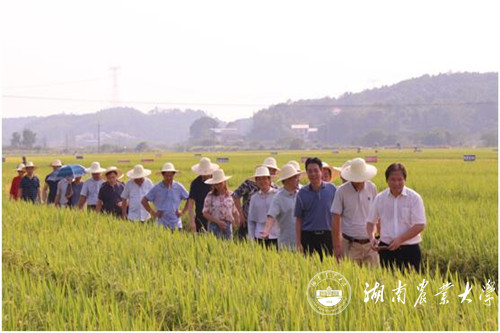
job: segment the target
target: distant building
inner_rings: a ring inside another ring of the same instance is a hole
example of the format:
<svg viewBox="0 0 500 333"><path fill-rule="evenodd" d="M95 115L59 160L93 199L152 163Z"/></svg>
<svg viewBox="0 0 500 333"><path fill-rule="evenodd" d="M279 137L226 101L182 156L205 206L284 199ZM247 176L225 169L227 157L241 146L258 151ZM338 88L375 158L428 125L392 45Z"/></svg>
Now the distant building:
<svg viewBox="0 0 500 333"><path fill-rule="evenodd" d="M318 128L313 128L312 126L311 128L309 124L293 124L292 123L291 128L300 137L304 140L306 140L310 139L311 132L312 133L316 134L318 132Z"/></svg>

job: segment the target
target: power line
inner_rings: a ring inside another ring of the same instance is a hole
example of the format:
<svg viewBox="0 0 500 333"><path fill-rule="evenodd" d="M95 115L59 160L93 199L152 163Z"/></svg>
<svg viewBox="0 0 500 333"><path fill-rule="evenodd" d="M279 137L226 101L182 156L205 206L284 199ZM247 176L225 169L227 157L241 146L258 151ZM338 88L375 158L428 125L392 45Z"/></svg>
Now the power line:
<svg viewBox="0 0 500 333"><path fill-rule="evenodd" d="M275 104L256 104L234 103L199 103L195 102L191 103L187 102L175 102L153 101L138 101L130 100L128 101L121 101L122 104L136 104L159 105L173 105L196 106L221 106L244 107L293 107L297 108L302 107L333 107L338 108L361 107L398 107L443 106L457 106L480 105L497 105L498 101L461 102L433 103L385 103L363 104L339 104L335 103L329 104L303 104L298 101L294 102L294 104L281 103ZM33 96L23 95L3 94L2 98L34 100L43 100L62 101L73 102L96 103L110 103L111 101L103 99L66 98L62 97Z"/></svg>
<svg viewBox="0 0 500 333"><path fill-rule="evenodd" d="M7 90L12 89L36 88L50 87L54 86L70 84L89 82L107 79L106 77L95 77L93 78L92 78L76 80L57 82L42 84L29 85L4 87L3 88Z"/></svg>

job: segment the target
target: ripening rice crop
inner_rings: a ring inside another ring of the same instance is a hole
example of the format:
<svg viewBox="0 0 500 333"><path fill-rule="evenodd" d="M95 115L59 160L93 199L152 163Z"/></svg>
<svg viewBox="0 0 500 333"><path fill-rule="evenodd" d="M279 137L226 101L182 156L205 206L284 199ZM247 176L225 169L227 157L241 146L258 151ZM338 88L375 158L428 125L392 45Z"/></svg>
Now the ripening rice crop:
<svg viewBox="0 0 500 333"><path fill-rule="evenodd" d="M213 236L163 230L155 225L140 225L98 214L11 202L6 199L14 165L20 161L9 157L3 167L2 260L3 329L10 330L497 330L497 293L488 307L482 288L487 280L493 282L496 290L498 276L497 235L497 153L492 151L474 150L479 160L468 163L462 161L462 155L471 151L442 150L419 153L394 151L379 151L378 176L374 180L379 190L385 188L383 172L390 162L399 161L406 165L409 172L407 185L423 195L429 225L424 232L422 245L426 267L422 274L410 274L360 267L347 261L338 264L332 257L320 262L318 257L306 258L296 253L267 251L251 244L217 240ZM324 270L333 270L344 275L351 285L352 295L349 306L338 316L326 316L316 313L307 302L306 289L311 277ZM89 165L92 160L100 160L103 166L117 165L127 171L142 158L154 158L155 162L144 166L158 171L163 162L171 161L184 172L175 177L187 187L195 176L188 168L200 159L192 154L168 153L161 157L130 155L85 156L84 164ZM231 190L252 174L254 167L268 154L256 153L210 153L208 157L228 156L229 162L221 165L232 178L229 182ZM279 166L291 159L315 155L334 165L340 165L349 157L373 155L373 151L342 153L299 151L278 153ZM384 301L365 300L365 289L372 289L377 282L384 286ZM406 304L391 301L399 281L406 285ZM414 306L419 294L417 288L424 278L428 281L426 303ZM37 172L42 176L49 172L46 166L54 157L45 156L31 159L42 167ZM449 304L440 304L441 296L435 296L446 281L453 284L448 293ZM467 280L472 285L471 302L462 302L458 295L464 292ZM66 163L75 163L74 157L60 157ZM116 160L129 158L131 163L119 165ZM159 181L159 175L152 174L153 181Z"/></svg>

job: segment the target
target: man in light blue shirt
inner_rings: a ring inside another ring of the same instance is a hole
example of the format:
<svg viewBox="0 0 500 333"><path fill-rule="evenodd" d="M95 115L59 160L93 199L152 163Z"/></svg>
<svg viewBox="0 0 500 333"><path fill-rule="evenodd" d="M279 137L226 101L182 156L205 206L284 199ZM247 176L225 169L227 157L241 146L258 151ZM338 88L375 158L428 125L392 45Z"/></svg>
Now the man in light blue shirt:
<svg viewBox="0 0 500 333"><path fill-rule="evenodd" d="M141 202L147 212L158 219L158 224L173 230L182 228L182 223L181 218L187 210L187 205L185 205L183 211L179 211L181 201L186 201L190 195L183 185L173 180L175 173L178 172L172 163L165 163L161 171L164 179L153 187L144 197ZM151 207L149 202L153 202L156 210L155 212Z"/></svg>

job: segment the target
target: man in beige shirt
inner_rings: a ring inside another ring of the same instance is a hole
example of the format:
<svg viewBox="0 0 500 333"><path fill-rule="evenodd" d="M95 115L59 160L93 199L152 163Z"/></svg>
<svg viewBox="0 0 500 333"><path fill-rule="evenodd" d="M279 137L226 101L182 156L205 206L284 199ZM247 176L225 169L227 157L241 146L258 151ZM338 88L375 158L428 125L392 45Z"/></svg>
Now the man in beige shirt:
<svg viewBox="0 0 500 333"><path fill-rule="evenodd" d="M366 229L366 222L370 207L377 193L376 185L370 181L377 173L377 169L373 166L368 164L361 158L357 158L352 160L350 165L345 168L341 171L341 177L347 181L337 189L331 209L333 215L332 220L332 237L334 244L334 254L339 261L342 257L346 257L360 264L365 263L374 266L378 266L379 262L379 257L378 252L373 250L370 245L369 236Z"/></svg>

